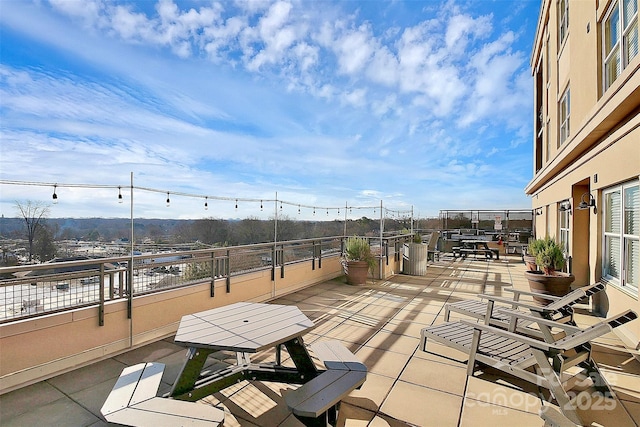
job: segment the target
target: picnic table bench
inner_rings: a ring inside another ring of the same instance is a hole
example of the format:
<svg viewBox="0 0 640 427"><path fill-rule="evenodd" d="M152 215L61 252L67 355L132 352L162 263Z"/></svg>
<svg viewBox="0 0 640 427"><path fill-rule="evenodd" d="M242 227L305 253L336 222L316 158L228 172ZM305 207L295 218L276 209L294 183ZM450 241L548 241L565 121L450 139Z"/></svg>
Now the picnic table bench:
<svg viewBox="0 0 640 427"><path fill-rule="evenodd" d="M165 367L163 363L142 363L128 367L123 370L101 409L102 414L108 422L132 426L206 426L210 427L223 425L224 419L224 411L209 405L160 397L157 394Z"/></svg>
<svg viewBox="0 0 640 427"><path fill-rule="evenodd" d="M336 425L338 408L342 399L355 389L359 388L365 382L367 369L340 341L327 341L314 344L310 347L318 358L322 360L327 370L295 390L287 394L285 398L287 405L296 417L306 426L317 426Z"/></svg>

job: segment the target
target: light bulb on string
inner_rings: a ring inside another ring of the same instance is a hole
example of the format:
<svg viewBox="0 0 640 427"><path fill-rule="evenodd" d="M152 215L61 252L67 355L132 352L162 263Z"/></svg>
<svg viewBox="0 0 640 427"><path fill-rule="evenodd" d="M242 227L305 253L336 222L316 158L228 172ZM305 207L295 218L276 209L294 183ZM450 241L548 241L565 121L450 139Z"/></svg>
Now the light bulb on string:
<svg viewBox="0 0 640 427"><path fill-rule="evenodd" d="M236 198L235 203L235 208L237 211L238 207L238 201Z"/></svg>
<svg viewBox="0 0 640 427"><path fill-rule="evenodd" d="M208 210L208 197L205 197L204 209L207 210Z"/></svg>
<svg viewBox="0 0 640 427"><path fill-rule="evenodd" d="M166 207L170 207L170 196L169 192L167 192Z"/></svg>
<svg viewBox="0 0 640 427"><path fill-rule="evenodd" d="M301 212L300 205L298 205L298 214L300 215Z"/></svg>
<svg viewBox="0 0 640 427"><path fill-rule="evenodd" d="M56 191L57 185L54 185L54 189L52 197L54 205L58 203L58 197L56 193Z"/></svg>
<svg viewBox="0 0 640 427"><path fill-rule="evenodd" d="M119 190L118 199L118 203L123 203L123 198L121 192L121 188L119 185L118 190Z"/></svg>
<svg viewBox="0 0 640 427"><path fill-rule="evenodd" d="M261 203L260 206L260 210L263 211L263 200L261 200L260 203Z"/></svg>

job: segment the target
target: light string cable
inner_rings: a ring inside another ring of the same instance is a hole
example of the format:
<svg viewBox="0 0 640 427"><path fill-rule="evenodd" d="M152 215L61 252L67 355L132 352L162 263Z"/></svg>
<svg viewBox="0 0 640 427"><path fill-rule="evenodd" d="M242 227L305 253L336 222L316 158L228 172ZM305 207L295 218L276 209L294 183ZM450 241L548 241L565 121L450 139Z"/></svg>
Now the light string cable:
<svg viewBox="0 0 640 427"><path fill-rule="evenodd" d="M265 203L272 203L276 202L280 204L280 209L284 205L291 206L297 208L299 213L301 208L311 209L315 212L332 211L342 212L343 208L349 211L356 210L363 210L380 209L380 205L363 206L349 205L348 203L344 206L333 206L313 205L272 198L254 198L206 195L175 191L125 184L93 184L31 181L23 181L0 179L0 185L9 185L47 187L51 187L55 195L58 188L112 189L118 189L118 199L121 200L121 190L128 188L135 190L157 193L166 194L168 202L171 195L200 199L204 200L205 205L205 209L208 208L208 201L212 200L216 201L231 201L236 203L243 202L260 203L261 207ZM383 207L385 213L397 214L399 217L401 213L410 213L410 211L393 210Z"/></svg>

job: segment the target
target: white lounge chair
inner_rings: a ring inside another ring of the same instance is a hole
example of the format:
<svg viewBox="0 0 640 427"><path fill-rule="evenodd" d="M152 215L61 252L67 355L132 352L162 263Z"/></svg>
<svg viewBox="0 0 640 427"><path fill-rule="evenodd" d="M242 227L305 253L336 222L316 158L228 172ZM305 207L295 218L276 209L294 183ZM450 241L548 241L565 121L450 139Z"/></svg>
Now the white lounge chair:
<svg viewBox="0 0 640 427"><path fill-rule="evenodd" d="M467 375L472 377L477 362L502 371L549 390L557 402L566 417L576 424L582 425L576 409L576 404L567 393L580 381L586 378L591 378L597 391L605 393L611 393L592 358L590 341L613 330L614 328L637 318L637 314L629 309L622 313L584 329L572 325L547 320L524 314L519 315L520 319L533 322L548 328L559 328L565 331L567 335L560 339L548 342L488 325L469 322L464 320L457 322L449 322L421 329L421 349L425 352L428 339L435 341L469 354ZM581 367L585 376L573 375L566 381L567 369Z"/></svg>

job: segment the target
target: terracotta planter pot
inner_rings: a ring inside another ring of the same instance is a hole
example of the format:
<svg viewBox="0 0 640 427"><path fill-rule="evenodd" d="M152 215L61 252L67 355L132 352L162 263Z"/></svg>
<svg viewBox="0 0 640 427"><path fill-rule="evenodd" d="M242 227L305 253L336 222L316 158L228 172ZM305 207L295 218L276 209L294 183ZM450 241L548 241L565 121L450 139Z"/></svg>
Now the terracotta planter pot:
<svg viewBox="0 0 640 427"><path fill-rule="evenodd" d="M561 272L556 272L552 275L548 275L541 271L525 271L525 276L529 282L530 290L537 293L553 295L554 296L564 296L569 292L571 283L575 280L575 275ZM534 297L535 301L542 305L546 305L552 302L552 300L539 297Z"/></svg>
<svg viewBox="0 0 640 427"><path fill-rule="evenodd" d="M347 283L351 285L358 285L365 284L368 276L368 266L367 262L363 261L347 261Z"/></svg>

